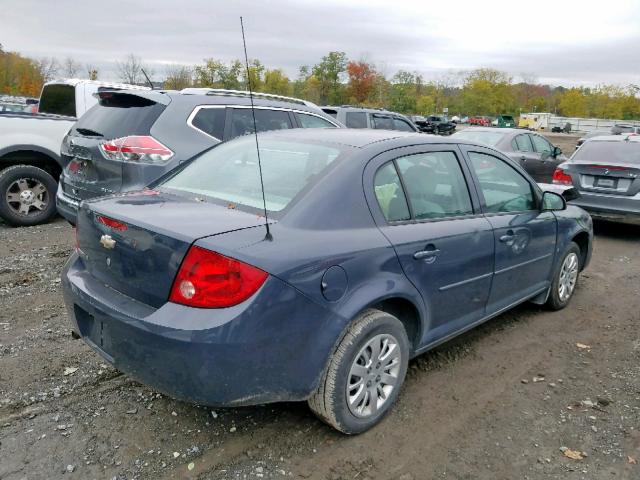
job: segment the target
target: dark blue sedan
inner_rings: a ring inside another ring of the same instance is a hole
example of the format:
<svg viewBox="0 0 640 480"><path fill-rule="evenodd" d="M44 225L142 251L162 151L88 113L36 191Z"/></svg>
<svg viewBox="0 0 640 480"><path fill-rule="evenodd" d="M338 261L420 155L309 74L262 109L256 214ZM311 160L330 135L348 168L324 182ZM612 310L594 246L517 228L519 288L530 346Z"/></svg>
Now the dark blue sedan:
<svg viewBox="0 0 640 480"><path fill-rule="evenodd" d="M322 419L344 433L361 433L378 422L392 406L403 382L409 359L527 300L559 310L570 302L581 270L588 264L592 249L592 224L589 215L554 192L543 192L520 167L493 149L449 139L385 130L296 130L261 134L259 140L270 235L266 231L255 137L241 137L203 153L145 191L83 202L78 216L76 249L63 271L64 292L74 331L120 371L169 395L201 404L230 406L305 399Z"/></svg>

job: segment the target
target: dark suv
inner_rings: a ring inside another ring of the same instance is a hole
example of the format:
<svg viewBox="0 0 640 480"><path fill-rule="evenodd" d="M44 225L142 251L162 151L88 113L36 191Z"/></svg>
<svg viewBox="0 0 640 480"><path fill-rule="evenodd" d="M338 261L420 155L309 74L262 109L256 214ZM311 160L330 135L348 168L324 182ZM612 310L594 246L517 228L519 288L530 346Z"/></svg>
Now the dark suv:
<svg viewBox="0 0 640 480"><path fill-rule="evenodd" d="M324 106L320 109L349 128L364 128L394 130L413 132L419 132L418 128L405 116L397 113L379 109L354 107L350 106Z"/></svg>
<svg viewBox="0 0 640 480"><path fill-rule="evenodd" d="M214 89L189 88L179 91L106 90L98 93L99 103L80 118L63 140L61 154L65 167L60 179L56 200L58 212L74 225L80 201L110 194L141 189L182 162L220 142L253 132L253 120L248 92ZM297 128L338 128L343 126L310 102L293 98L257 93L254 97L257 131Z"/></svg>

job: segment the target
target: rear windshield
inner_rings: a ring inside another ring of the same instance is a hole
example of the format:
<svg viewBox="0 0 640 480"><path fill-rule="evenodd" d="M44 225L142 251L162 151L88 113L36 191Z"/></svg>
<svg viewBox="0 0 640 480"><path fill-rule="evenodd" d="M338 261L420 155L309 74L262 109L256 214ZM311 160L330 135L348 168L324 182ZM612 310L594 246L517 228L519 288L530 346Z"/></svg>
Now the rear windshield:
<svg viewBox="0 0 640 480"><path fill-rule="evenodd" d="M487 145L494 146L498 144L506 135L505 133L496 132L492 131L480 131L470 128L459 132L455 134L456 137L473 142L483 143Z"/></svg>
<svg viewBox="0 0 640 480"><path fill-rule="evenodd" d="M256 139L252 136L246 136L220 145L204 153L176 174L164 182L158 187L204 196L216 203L234 208L247 207L249 211L258 212L263 209L263 202L256 148ZM329 168L344 151L334 146L302 142L271 139L261 139L259 145L267 210L274 212L283 211L304 189L309 187L325 175Z"/></svg>
<svg viewBox="0 0 640 480"><path fill-rule="evenodd" d="M576 151L572 159L573 160L588 161L596 163L625 163L640 164L640 142L626 141L587 141Z"/></svg>
<svg viewBox="0 0 640 480"><path fill-rule="evenodd" d="M74 117L76 116L75 89L72 85L50 84L52 85L45 85L42 91L39 106L39 112L43 113Z"/></svg>
<svg viewBox="0 0 640 480"><path fill-rule="evenodd" d="M90 131L94 134L110 139L131 135L148 135L152 126L164 109L164 105L152 101L135 95L121 94L114 94L109 98L101 98L100 103L86 112L74 126L74 132L81 132Z"/></svg>

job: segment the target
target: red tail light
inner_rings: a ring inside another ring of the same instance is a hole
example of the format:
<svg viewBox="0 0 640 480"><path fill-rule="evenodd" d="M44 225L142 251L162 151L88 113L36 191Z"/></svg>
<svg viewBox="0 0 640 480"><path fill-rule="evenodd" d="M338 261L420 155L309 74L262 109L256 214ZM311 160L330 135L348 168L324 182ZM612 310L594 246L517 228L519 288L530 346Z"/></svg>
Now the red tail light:
<svg viewBox="0 0 640 480"><path fill-rule="evenodd" d="M567 185L571 185L573 184L571 176L567 174L563 169L557 168L554 172L552 179L552 183L557 184Z"/></svg>
<svg viewBox="0 0 640 480"><path fill-rule="evenodd" d="M160 163L164 163L174 156L174 152L151 136L129 136L106 141L100 145L100 149L104 157L108 159L131 162Z"/></svg>
<svg viewBox="0 0 640 480"><path fill-rule="evenodd" d="M129 228L125 223L100 215L96 215L96 220L104 225L116 230L121 231L125 231Z"/></svg>
<svg viewBox="0 0 640 480"><path fill-rule="evenodd" d="M169 301L189 306L203 308L223 308L237 305L252 296L264 283L268 277L267 273L257 268L242 262L196 246L192 246L184 259L172 286Z"/></svg>

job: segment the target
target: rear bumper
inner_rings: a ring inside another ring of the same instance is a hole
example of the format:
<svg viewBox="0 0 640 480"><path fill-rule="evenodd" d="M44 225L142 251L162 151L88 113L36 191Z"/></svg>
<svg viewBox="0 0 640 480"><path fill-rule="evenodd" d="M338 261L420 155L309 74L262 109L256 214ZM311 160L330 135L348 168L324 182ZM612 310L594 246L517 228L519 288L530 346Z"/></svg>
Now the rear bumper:
<svg viewBox="0 0 640 480"><path fill-rule="evenodd" d="M580 197L570 202L570 203L578 206L589 212L594 219L599 219L629 224L640 225L640 195L632 196L607 195L580 191Z"/></svg>
<svg viewBox="0 0 640 480"><path fill-rule="evenodd" d="M56 197L56 207L59 214L67 220L73 225L77 224L76 223L77 214L80 202L77 201L65 195L60 184L58 186Z"/></svg>
<svg viewBox="0 0 640 480"><path fill-rule="evenodd" d="M137 380L173 397L204 405L217 406L232 406L307 399L316 388L330 354L344 327L344 321L278 279L271 277L254 297L235 307L213 310L192 308L170 303L156 309L125 296L96 281L86 271L80 258L74 253L65 266L62 277L64 297L73 329L95 350L117 368Z"/></svg>

